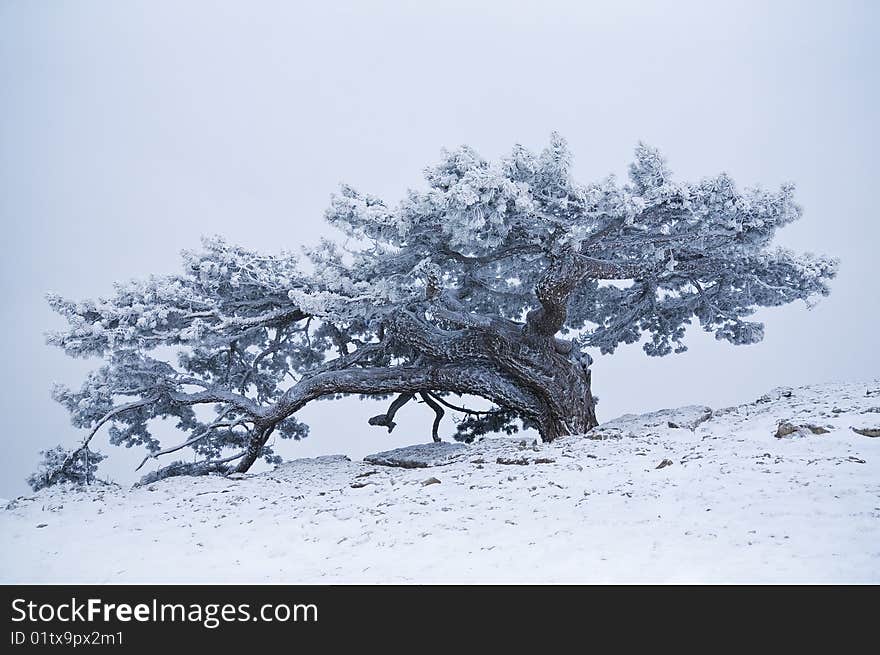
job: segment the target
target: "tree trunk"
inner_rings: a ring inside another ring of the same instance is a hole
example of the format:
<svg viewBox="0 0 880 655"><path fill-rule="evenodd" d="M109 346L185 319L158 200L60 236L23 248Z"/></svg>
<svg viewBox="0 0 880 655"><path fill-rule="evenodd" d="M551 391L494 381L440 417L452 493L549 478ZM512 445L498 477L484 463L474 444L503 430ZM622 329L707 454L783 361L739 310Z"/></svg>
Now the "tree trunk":
<svg viewBox="0 0 880 655"><path fill-rule="evenodd" d="M545 432L541 431L543 441L551 441L559 436L584 434L598 425L595 412L595 404L590 391L590 381L588 372L581 388L571 393L566 392L556 404L558 408L551 412L552 428Z"/></svg>
<svg viewBox="0 0 880 655"><path fill-rule="evenodd" d="M238 465L235 467L234 472L241 473L247 472L260 456L264 445L268 441L269 437L274 430L274 426L266 428L256 426L250 439L244 455L239 461Z"/></svg>
<svg viewBox="0 0 880 655"><path fill-rule="evenodd" d="M591 389L591 372L589 368L589 362L572 355L562 356L557 352L547 357L552 363L551 376L544 376L538 381L534 382L533 391L544 400L546 406L538 423L538 429L543 440L549 442L560 436L584 434L597 425L594 400Z"/></svg>

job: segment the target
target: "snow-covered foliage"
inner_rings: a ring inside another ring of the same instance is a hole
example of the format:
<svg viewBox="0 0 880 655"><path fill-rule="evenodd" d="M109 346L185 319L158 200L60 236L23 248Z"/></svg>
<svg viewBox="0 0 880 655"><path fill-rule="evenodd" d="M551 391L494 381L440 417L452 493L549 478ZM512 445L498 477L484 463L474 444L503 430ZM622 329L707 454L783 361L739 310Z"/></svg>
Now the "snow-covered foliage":
<svg viewBox="0 0 880 655"><path fill-rule="evenodd" d="M724 174L695 183L675 182L661 154L639 144L627 182L578 183L571 177L571 156L563 139L554 134L548 147L537 155L518 145L508 157L491 163L466 146L444 154L441 162L425 170L426 188L411 191L395 206L345 185L332 199L325 218L357 248L327 240L304 252L311 265L308 274L293 254L265 255L230 245L219 238L206 239L200 252L184 252L182 272L119 285L107 300L72 302L50 294L49 303L70 325L48 339L72 356L104 359L78 391L57 386L53 396L70 411L74 426L89 430L82 447L107 422L111 444L144 447L152 457L189 447L202 459L189 470L224 470L231 460L244 472L258 457L278 461L268 442L270 435L300 439L309 431L293 414L318 397L353 394L381 397L398 394L388 411L370 422L393 429L394 411L416 396L435 413L434 434L446 408L466 415L459 429L465 441L494 430L513 431L519 421L538 428L546 439L595 426L587 349L608 353L647 334L642 348L651 356L683 351L686 328L693 323L736 345L754 343L763 338L763 325L748 319L756 309L826 295L837 262L814 254L800 255L771 246L776 230L801 216L790 185L775 191L741 190ZM158 419L172 420L187 436L180 445L163 449L150 427ZM495 405L489 412L475 413L448 399L449 393L482 395Z"/></svg>
<svg viewBox="0 0 880 655"><path fill-rule="evenodd" d="M68 449L60 445L40 453L41 459L38 470L31 474L26 480L34 491L54 485L63 483L88 484L96 481L95 474L99 463L107 457L103 454L91 450L87 447L78 450L74 455Z"/></svg>

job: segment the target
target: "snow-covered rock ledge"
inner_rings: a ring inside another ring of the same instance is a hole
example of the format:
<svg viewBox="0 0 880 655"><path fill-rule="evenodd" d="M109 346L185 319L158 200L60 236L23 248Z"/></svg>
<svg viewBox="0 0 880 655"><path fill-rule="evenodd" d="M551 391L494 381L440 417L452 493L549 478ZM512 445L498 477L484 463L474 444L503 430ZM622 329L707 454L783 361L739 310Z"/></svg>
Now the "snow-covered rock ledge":
<svg viewBox="0 0 880 655"><path fill-rule="evenodd" d="M432 468L403 468L333 456L291 461L266 474L225 477L174 478L130 490L109 487L64 491L57 487L11 501L0 513L0 582L292 582L880 582L880 437L880 381L774 390L750 404L724 409L694 407L621 417L582 437L568 437L547 445L520 438L491 439L472 445Z"/></svg>

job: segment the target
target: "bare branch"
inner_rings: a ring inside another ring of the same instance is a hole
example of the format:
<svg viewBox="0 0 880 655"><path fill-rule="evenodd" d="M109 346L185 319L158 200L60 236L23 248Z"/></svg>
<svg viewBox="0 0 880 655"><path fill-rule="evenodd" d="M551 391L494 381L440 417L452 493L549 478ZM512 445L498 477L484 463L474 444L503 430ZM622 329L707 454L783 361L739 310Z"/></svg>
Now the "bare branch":
<svg viewBox="0 0 880 655"><path fill-rule="evenodd" d="M413 393L402 393L392 402L387 412L370 418L368 422L370 425L387 427L389 434L397 424L392 420L399 409L413 398Z"/></svg>
<svg viewBox="0 0 880 655"><path fill-rule="evenodd" d="M474 410L464 407L455 405L449 402L441 396L429 392L429 395L436 401L455 411L471 415L490 415L500 413L504 410L487 410L483 411L479 410Z"/></svg>
<svg viewBox="0 0 880 655"><path fill-rule="evenodd" d="M164 449L146 456L134 471L140 470L147 461L151 459L156 459L163 455L178 451L200 441L210 435L213 430L220 427L227 427L231 428L239 425L243 425L246 421L223 422L222 420L233 408L229 407L219 415L217 420L208 426L202 431L189 439L175 446Z"/></svg>
<svg viewBox="0 0 880 655"><path fill-rule="evenodd" d="M432 437L434 442L439 442L442 440L439 438L438 431L439 425L445 413L442 407L438 404L426 393L423 392L419 394L422 399L435 413L435 418L432 427Z"/></svg>

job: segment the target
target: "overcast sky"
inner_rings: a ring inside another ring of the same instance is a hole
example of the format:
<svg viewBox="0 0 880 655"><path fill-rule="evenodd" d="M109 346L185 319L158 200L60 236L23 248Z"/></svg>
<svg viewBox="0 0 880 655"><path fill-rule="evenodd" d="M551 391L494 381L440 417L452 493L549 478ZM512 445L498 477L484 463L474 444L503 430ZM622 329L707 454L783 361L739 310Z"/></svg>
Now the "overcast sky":
<svg viewBox="0 0 880 655"><path fill-rule="evenodd" d="M801 304L760 313L767 325L765 341L757 346L735 347L694 331L687 354L650 359L636 346L623 347L612 357L595 357L593 380L600 418L682 404L728 405L751 400L773 386L870 379L880 374L877 192L878 2L619 2L366 2L52 2L1 0L0 5L0 217L4 246L0 261L3 454L0 465L0 497L25 493L24 476L36 467L38 450L61 443L71 445L81 437L48 394L53 380L76 384L95 362L75 361L44 345L43 332L61 325L42 300L46 290L77 298L108 294L113 281L178 270L179 250L198 246L200 235L218 233L246 246L263 250L294 249L331 232L321 219L330 195L342 181L392 202L421 181L421 168L438 159L440 148L469 143L486 157L504 156L516 142L540 150L554 129L566 136L575 155L575 176L585 183L613 172L623 175L638 139L662 148L679 179L695 179L727 170L741 186L795 181L805 218L780 233L779 244L838 256L843 262L831 296L809 311ZM353 456L429 438L429 411L407 406L393 435L365 424L378 407L350 399L312 404L300 414L313 428L309 439L279 448L286 458L345 452ZM102 434L96 444L112 457L106 471L128 483L137 454L108 446Z"/></svg>

